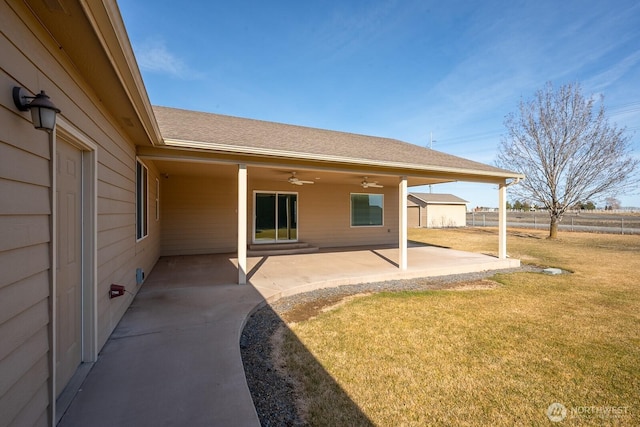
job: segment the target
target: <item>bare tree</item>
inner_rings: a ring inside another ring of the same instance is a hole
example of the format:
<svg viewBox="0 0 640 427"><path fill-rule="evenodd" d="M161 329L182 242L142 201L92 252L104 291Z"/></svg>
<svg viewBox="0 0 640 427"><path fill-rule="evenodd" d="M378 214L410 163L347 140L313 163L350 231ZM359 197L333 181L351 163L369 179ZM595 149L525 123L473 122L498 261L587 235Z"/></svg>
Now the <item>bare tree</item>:
<svg viewBox="0 0 640 427"><path fill-rule="evenodd" d="M605 201L606 205L609 209L614 210L620 209L622 205L621 204L620 200L614 197L607 197Z"/></svg>
<svg viewBox="0 0 640 427"><path fill-rule="evenodd" d="M609 124L601 98L600 106L596 111L594 98L584 98L579 84L569 84L554 90L552 83L547 83L544 88L536 93L532 101L520 101L517 115L513 113L505 117L506 136L501 140L497 162L499 166L525 174L526 178L519 185L512 187L516 194L546 208L550 216L549 238L557 238L558 225L568 208L582 202L605 196L613 197L635 186L638 181L637 169L640 161L632 156L630 138L625 129Z"/></svg>

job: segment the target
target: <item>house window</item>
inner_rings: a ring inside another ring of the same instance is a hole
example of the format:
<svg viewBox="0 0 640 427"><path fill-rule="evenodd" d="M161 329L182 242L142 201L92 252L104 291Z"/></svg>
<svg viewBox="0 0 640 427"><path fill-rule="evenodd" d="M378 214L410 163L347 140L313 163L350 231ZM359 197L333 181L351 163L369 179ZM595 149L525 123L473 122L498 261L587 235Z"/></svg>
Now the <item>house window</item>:
<svg viewBox="0 0 640 427"><path fill-rule="evenodd" d="M136 162L136 237L138 240L142 239L148 235L148 171L146 166L138 160Z"/></svg>
<svg viewBox="0 0 640 427"><path fill-rule="evenodd" d="M351 193L351 227L362 226L383 226L383 211L384 199L382 194L363 194Z"/></svg>
<svg viewBox="0 0 640 427"><path fill-rule="evenodd" d="M297 223L298 207L298 197L297 193L274 192L254 192L254 216L255 220L254 227L254 242L298 241L298 227Z"/></svg>

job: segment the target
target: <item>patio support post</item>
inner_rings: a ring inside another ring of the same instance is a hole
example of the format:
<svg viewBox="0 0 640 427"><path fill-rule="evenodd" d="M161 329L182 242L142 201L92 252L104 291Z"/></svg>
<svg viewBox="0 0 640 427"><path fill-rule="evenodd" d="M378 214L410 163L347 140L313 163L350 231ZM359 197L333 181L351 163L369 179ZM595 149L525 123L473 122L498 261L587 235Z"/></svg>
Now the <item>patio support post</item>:
<svg viewBox="0 0 640 427"><path fill-rule="evenodd" d="M498 258L501 259L507 259L507 241L506 237L507 221L506 202L507 188L507 183L499 184L499 202L498 215L499 219L498 221L499 235Z"/></svg>
<svg viewBox="0 0 640 427"><path fill-rule="evenodd" d="M407 199L408 195L407 190L407 177L403 175L400 179L399 188L399 260L398 264L401 270L406 270L408 262L407 259L408 255L407 246Z"/></svg>
<svg viewBox="0 0 640 427"><path fill-rule="evenodd" d="M247 169L246 164L238 164L238 206L237 210L238 232L237 250L238 260L238 284L242 285L247 283Z"/></svg>

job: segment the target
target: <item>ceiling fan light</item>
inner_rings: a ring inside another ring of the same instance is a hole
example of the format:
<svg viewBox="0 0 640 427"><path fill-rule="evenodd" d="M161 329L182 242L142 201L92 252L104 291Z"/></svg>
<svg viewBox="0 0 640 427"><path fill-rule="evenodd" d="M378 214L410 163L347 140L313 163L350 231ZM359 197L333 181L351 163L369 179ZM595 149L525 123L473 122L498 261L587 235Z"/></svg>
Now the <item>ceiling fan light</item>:
<svg viewBox="0 0 640 427"><path fill-rule="evenodd" d="M291 184L297 185L310 184L314 184L314 181L301 180L296 177L296 172L292 172L291 175L288 180Z"/></svg>
<svg viewBox="0 0 640 427"><path fill-rule="evenodd" d="M382 188L385 186L377 184L377 181L369 182L368 181L368 177L364 177L364 178L360 185L364 188Z"/></svg>

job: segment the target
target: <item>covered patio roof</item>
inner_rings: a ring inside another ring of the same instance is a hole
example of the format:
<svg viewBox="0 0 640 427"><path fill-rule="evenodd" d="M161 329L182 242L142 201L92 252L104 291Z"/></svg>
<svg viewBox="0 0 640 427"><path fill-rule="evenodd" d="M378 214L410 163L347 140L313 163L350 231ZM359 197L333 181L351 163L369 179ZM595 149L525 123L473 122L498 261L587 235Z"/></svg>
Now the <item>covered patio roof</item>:
<svg viewBox="0 0 640 427"><path fill-rule="evenodd" d="M323 169L355 170L361 173L367 171L396 176L403 175L414 179L408 185L422 185L449 182L457 180L500 184L509 179L524 178L521 174L448 154L394 139L256 120L209 113L154 106L153 110L164 141L164 149L141 149L138 154L149 158L200 161L228 161L236 163L257 164L261 163L304 166Z"/></svg>
<svg viewBox="0 0 640 427"><path fill-rule="evenodd" d="M299 172L298 179L326 183L357 183L369 180L389 188L396 187L398 196L398 268L403 271L408 269L407 240L407 187L458 181L464 181L497 184L499 188L499 201L503 214L506 201L506 187L522 178L521 174L393 139L320 129L164 107L152 107L163 138L163 145L154 147L138 146L138 157L155 162L161 175L233 175L237 176L238 283L245 284L250 273L246 255L247 237L247 219L248 169L252 177L274 182L285 181L291 172ZM499 258L506 259L506 217L502 215L499 237Z"/></svg>

